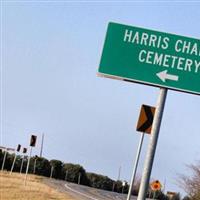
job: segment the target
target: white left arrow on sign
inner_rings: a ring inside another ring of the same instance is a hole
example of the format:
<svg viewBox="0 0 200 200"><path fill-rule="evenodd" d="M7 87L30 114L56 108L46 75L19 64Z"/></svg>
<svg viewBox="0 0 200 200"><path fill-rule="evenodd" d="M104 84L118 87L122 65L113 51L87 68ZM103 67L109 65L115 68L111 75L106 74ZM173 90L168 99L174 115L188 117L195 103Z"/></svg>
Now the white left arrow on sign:
<svg viewBox="0 0 200 200"><path fill-rule="evenodd" d="M170 74L167 73L167 70L165 70L156 74L163 82L166 82L166 80L178 81L179 80L179 76Z"/></svg>

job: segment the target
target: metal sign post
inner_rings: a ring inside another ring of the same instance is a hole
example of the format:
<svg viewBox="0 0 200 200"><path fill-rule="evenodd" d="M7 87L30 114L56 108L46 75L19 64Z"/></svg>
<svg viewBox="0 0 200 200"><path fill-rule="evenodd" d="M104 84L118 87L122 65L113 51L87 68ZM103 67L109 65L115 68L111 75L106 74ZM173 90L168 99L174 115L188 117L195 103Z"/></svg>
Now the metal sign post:
<svg viewBox="0 0 200 200"><path fill-rule="evenodd" d="M150 140L147 153L144 167L143 174L142 178L139 192L137 200L145 200L146 198L146 194L148 189L151 172L153 164L154 157L158 140L160 127L162 119L164 109L167 93L167 89L163 88L161 88L160 91L159 97L158 97L156 109L153 123Z"/></svg>
<svg viewBox="0 0 200 200"><path fill-rule="evenodd" d="M149 200L151 197L151 195L152 193L150 189L149 196Z"/></svg>
<svg viewBox="0 0 200 200"><path fill-rule="evenodd" d="M136 130L140 132L142 132L140 139L136 156L135 164L134 165L133 172L132 176L128 193L127 200L129 200L131 199L132 189L133 191L134 182L136 174L139 161L141 151L144 137L145 133L151 134L151 132L154 116L155 111L155 107L150 106L146 105L142 105L138 121Z"/></svg>
<svg viewBox="0 0 200 200"><path fill-rule="evenodd" d="M32 147L35 147L36 145L37 136L35 135L31 135L30 144L30 156L29 156L26 170L25 179L25 186L26 184L27 176L29 168L30 161L32 152Z"/></svg>
<svg viewBox="0 0 200 200"><path fill-rule="evenodd" d="M113 181L112 192L114 192L115 186L115 181Z"/></svg>
<svg viewBox="0 0 200 200"><path fill-rule="evenodd" d="M20 175L22 172L24 159L24 155L23 155L21 164L20 171Z"/></svg>
<svg viewBox="0 0 200 200"><path fill-rule="evenodd" d="M11 175L14 168L15 163L17 155L17 152L20 152L21 146L22 145L18 144L15 154L13 162L10 173Z"/></svg>
<svg viewBox="0 0 200 200"><path fill-rule="evenodd" d="M131 198L131 196L133 188L135 178L138 165L141 151L144 137L145 133L142 133L141 135L139 144L136 156L136 159L134 165L133 172L130 184L128 193L127 200L130 200Z"/></svg>
<svg viewBox="0 0 200 200"><path fill-rule="evenodd" d="M52 165L50 175L50 180L52 178L54 167Z"/></svg>
<svg viewBox="0 0 200 200"><path fill-rule="evenodd" d="M34 162L33 174L37 173L36 172L36 168L37 158L38 158L36 154Z"/></svg>
<svg viewBox="0 0 200 200"><path fill-rule="evenodd" d="M24 182L26 186L27 176L28 172L30 163L30 160L32 152L32 145L30 148L30 156L28 157L28 161L26 169L25 178L25 182Z"/></svg>
<svg viewBox="0 0 200 200"><path fill-rule="evenodd" d="M66 169L65 180L66 181L67 181L68 171Z"/></svg>
<svg viewBox="0 0 200 200"><path fill-rule="evenodd" d="M12 174L14 167L17 155L16 152L14 158L12 165L10 173L10 176Z"/></svg>
<svg viewBox="0 0 200 200"><path fill-rule="evenodd" d="M5 163L7 153L7 149L5 149L4 154L4 156L1 170L3 171Z"/></svg>
<svg viewBox="0 0 200 200"><path fill-rule="evenodd" d="M156 191L154 191L153 194L153 200L155 199L156 195Z"/></svg>
<svg viewBox="0 0 200 200"><path fill-rule="evenodd" d="M122 194L124 194L124 187L126 186L126 182L124 181L123 180L122 187Z"/></svg>
<svg viewBox="0 0 200 200"><path fill-rule="evenodd" d="M22 172L23 168L23 164L25 156L25 155L27 152L27 148L23 148L23 155L20 169L20 175Z"/></svg>
<svg viewBox="0 0 200 200"><path fill-rule="evenodd" d="M78 185L80 185L81 175L80 171L79 173L78 181Z"/></svg>

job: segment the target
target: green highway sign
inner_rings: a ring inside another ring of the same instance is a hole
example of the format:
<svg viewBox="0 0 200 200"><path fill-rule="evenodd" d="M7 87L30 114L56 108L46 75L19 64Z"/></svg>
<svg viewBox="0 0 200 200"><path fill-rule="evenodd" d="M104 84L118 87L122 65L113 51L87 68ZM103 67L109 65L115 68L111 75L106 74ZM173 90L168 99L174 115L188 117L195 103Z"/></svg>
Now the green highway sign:
<svg viewBox="0 0 200 200"><path fill-rule="evenodd" d="M101 59L98 73L101 75L125 80L172 89L195 94L200 94L200 40L196 39L172 34L130 26L114 23L109 23Z"/></svg>

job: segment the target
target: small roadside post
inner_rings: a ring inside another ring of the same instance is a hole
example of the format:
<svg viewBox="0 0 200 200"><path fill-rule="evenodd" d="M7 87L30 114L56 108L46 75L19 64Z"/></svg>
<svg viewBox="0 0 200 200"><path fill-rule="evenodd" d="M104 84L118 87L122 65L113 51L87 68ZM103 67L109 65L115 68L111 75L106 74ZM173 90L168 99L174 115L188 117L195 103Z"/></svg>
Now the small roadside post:
<svg viewBox="0 0 200 200"><path fill-rule="evenodd" d="M124 192L124 187L126 186L126 182L124 180L122 183L122 195Z"/></svg>
<svg viewBox="0 0 200 200"><path fill-rule="evenodd" d="M81 173L79 171L78 180L78 185L80 185L81 177Z"/></svg>
<svg viewBox="0 0 200 200"><path fill-rule="evenodd" d="M66 170L65 177L65 181L67 181L68 175L68 170Z"/></svg>
<svg viewBox="0 0 200 200"><path fill-rule="evenodd" d="M113 181L112 190L113 193L115 189L115 181Z"/></svg>
<svg viewBox="0 0 200 200"><path fill-rule="evenodd" d="M4 155L2 164L1 171L5 170L4 169L5 161L6 161L7 149L4 147L0 148L4 150Z"/></svg>
<svg viewBox="0 0 200 200"><path fill-rule="evenodd" d="M16 150L14 148L10 148L2 147L0 148L4 150L4 156L2 164L1 171L5 170L4 169L5 164L6 160L7 153L10 151L14 152Z"/></svg>
<svg viewBox="0 0 200 200"><path fill-rule="evenodd" d="M50 179L52 179L53 173L54 168L52 164L51 168L50 177Z"/></svg>
<svg viewBox="0 0 200 200"><path fill-rule="evenodd" d="M30 161L32 153L32 147L35 147L36 145L37 136L35 135L31 135L30 144L30 155L29 155L26 169L25 178L24 182L26 186L26 184L28 171L29 169Z"/></svg>
<svg viewBox="0 0 200 200"><path fill-rule="evenodd" d="M11 175L14 168L15 163L17 155L17 152L20 152L21 146L22 145L18 144L15 154L14 158L11 169L10 174Z"/></svg>
<svg viewBox="0 0 200 200"><path fill-rule="evenodd" d="M143 133L141 133L141 134L139 143L136 155L136 157L135 161L132 175L131 180L127 197L127 200L130 200L131 198L133 188L136 174L139 161L141 151L144 137L145 133L150 134L151 132L152 125L155 111L155 107L153 107L146 105L142 105L141 108L139 117L136 130Z"/></svg>
<svg viewBox="0 0 200 200"><path fill-rule="evenodd" d="M20 168L20 175L22 172L23 168L23 164L25 155L27 152L27 148L23 148L23 152L21 153L23 153L22 160Z"/></svg>
<svg viewBox="0 0 200 200"><path fill-rule="evenodd" d="M4 151L3 161L1 167L1 171L3 171L6 158L6 156L7 152L6 147L2 147L1 145L0 149L3 151Z"/></svg>
<svg viewBox="0 0 200 200"><path fill-rule="evenodd" d="M35 155L34 162L33 174L37 173L36 172L36 165L38 157L39 156Z"/></svg>
<svg viewBox="0 0 200 200"><path fill-rule="evenodd" d="M157 181L152 181L154 182L150 183L150 187L153 192L153 198L154 200L156 196L156 192L160 190L161 190L162 186L159 180L155 180Z"/></svg>

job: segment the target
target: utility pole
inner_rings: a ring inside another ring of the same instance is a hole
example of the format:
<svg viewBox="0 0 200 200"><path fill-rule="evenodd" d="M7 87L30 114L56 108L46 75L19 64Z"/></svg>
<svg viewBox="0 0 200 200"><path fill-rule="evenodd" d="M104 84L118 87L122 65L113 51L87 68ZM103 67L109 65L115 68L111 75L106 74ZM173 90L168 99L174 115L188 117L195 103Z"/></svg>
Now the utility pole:
<svg viewBox="0 0 200 200"><path fill-rule="evenodd" d="M42 139L40 153L40 157L42 157L43 149L44 137L44 132L42 135Z"/></svg>
<svg viewBox="0 0 200 200"><path fill-rule="evenodd" d="M121 165L119 168L118 175L118 179L116 180L120 180L121 172Z"/></svg>
<svg viewBox="0 0 200 200"><path fill-rule="evenodd" d="M121 167L120 165L118 172L117 182L119 179L120 181L121 171ZM115 181L113 183L112 190L114 193L115 187Z"/></svg>

